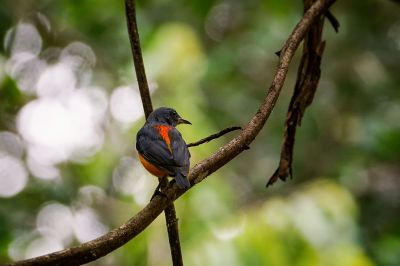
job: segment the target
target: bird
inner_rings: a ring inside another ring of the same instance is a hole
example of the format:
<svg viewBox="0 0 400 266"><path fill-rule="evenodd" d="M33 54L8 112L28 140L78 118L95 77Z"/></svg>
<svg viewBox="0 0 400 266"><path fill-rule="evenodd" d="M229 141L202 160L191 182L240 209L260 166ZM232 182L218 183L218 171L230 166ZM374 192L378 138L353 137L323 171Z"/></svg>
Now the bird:
<svg viewBox="0 0 400 266"><path fill-rule="evenodd" d="M151 112L142 128L138 132L136 138L136 148L138 152L140 161L146 170L160 179L160 183L156 190L157 192L162 180L168 177L173 177L179 188L186 189L190 187L190 183L187 177L189 172L191 155L185 142L181 134L175 127L180 124L191 124L190 122L182 118L174 109L166 107L160 107Z"/></svg>

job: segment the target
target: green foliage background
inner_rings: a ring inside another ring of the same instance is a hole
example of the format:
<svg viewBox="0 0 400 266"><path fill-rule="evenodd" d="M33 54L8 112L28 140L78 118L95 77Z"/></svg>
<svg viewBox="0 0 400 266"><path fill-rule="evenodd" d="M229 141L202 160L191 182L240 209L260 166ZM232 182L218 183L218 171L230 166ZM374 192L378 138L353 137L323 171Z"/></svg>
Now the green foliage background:
<svg viewBox="0 0 400 266"><path fill-rule="evenodd" d="M321 81L312 106L307 110L297 136L295 148L294 179L265 190L265 183L278 165L284 120L294 84L299 53L292 64L283 92L269 121L250 149L187 193L176 203L180 224L184 260L187 265L310 265L367 266L371 265L400 266L400 104L400 18L399 5L391 1L368 0L364 1L338 1L331 10L342 24L337 35L327 23L323 34L327 44L323 60ZM183 1L141 1L138 5L138 20L146 68L150 82L158 85L152 96L154 106L172 106L194 125L179 128L188 143L232 125L244 125L256 111L264 96L273 76L278 59L274 53L278 51L302 14L302 1L276 0L223 1L203 0ZM14 197L0 198L0 262L12 261L11 247L16 247L17 257L24 258L25 249L42 234L37 232L37 215L44 206L56 203L74 210L84 206L94 210L100 222L109 229L120 225L142 208L143 202L136 199L135 192L123 193L114 186L112 176L123 158L135 158L135 134L143 123L143 118L123 128L107 111L107 118L104 124L104 143L95 154L80 162L72 160L57 164L61 177L55 181L41 180L30 174L26 187ZM116 87L136 84L125 22L123 1L88 0L78 1L57 0L18 1L4 0L0 12L0 39L5 40L7 30L23 21L35 24L43 40L42 51L50 47L64 47L76 40L92 47L97 60L90 85L101 87L109 97ZM123 247L90 265L170 265L169 250L164 221L162 215L138 237ZM19 133L15 123L22 107L38 97L20 91L19 82L6 71L11 51L4 45L0 51L0 131ZM191 149L193 164L213 153L235 134ZM38 17L38 13L47 18L51 26L50 31ZM74 236L65 247L78 244L79 240ZM133 176L141 171L141 165L135 164ZM156 187L157 179L152 179L150 188ZM84 188L90 188L90 194L83 194ZM149 189L145 200L149 200L151 193Z"/></svg>

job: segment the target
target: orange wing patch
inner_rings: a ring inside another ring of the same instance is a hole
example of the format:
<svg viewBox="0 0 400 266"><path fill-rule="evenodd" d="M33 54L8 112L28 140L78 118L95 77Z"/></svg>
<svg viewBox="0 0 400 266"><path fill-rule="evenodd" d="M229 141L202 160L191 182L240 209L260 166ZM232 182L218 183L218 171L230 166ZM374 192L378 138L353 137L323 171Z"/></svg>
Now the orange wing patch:
<svg viewBox="0 0 400 266"><path fill-rule="evenodd" d="M172 154L171 141L169 135L169 131L171 128L170 126L162 125L157 125L153 127L158 131L158 132L167 145L168 148L171 154Z"/></svg>

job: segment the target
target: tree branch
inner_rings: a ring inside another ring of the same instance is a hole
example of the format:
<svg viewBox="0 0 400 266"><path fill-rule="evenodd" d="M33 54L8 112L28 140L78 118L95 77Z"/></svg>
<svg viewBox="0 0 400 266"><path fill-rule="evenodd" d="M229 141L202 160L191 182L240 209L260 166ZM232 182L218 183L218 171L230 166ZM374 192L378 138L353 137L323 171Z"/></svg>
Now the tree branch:
<svg viewBox="0 0 400 266"><path fill-rule="evenodd" d="M144 110L145 115L146 119L153 110L152 103L149 91L149 88L146 76L145 71L141 49L136 17L135 0L125 0L125 8L127 21L127 25L128 33L130 41L132 54L140 93Z"/></svg>
<svg viewBox="0 0 400 266"><path fill-rule="evenodd" d="M136 17L135 0L125 0L125 6L127 22L127 26L130 40L132 53L141 97L146 119L149 116L153 109L144 67L137 24ZM183 262L179 236L178 225L174 203L170 202L165 210L165 216L168 235L172 259L173 265L176 266L183 266Z"/></svg>
<svg viewBox="0 0 400 266"><path fill-rule="evenodd" d="M228 133L233 131L242 129L242 128L238 126L233 126L235 127L230 127L223 130L217 133L211 135L198 141L191 143L187 144L187 147L191 147L198 146L204 143L208 142L212 140L220 137Z"/></svg>
<svg viewBox="0 0 400 266"><path fill-rule="evenodd" d="M169 242L171 251L173 265L183 265L183 261L180 243L178 227L178 220L176 215L176 211L173 203L169 203L164 212L165 212L165 216L167 223L167 229L169 238Z"/></svg>
<svg viewBox="0 0 400 266"><path fill-rule="evenodd" d="M278 98L287 74L288 68L294 54L301 41L314 20L326 11L327 9L336 0L317 0L306 13L294 29L285 43L280 56L278 67L271 85L259 109L239 135L221 148L215 153L208 158L198 163L190 170L189 179L193 187L198 183L230 161L242 152L247 149L263 127L265 123L272 111ZM143 231L168 205L168 199L174 200L180 197L185 191L177 187L174 183L170 182L165 192L167 197L160 196L156 196L138 213L123 225L96 239L71 248L30 259L13 263L7 265L13 266L30 265L77 265L93 261L103 256L120 247Z"/></svg>
<svg viewBox="0 0 400 266"><path fill-rule="evenodd" d="M292 173L293 151L297 126L300 126L302 118L307 107L312 103L318 84L320 77L320 70L321 58L325 47L325 43L322 39L322 35L325 15L328 19L327 14L331 14L329 11L324 15L319 16L310 28L305 38L303 48L303 53L298 70L297 78L292 98L289 106L285 125L283 145L282 145L280 162L278 168L271 177L267 183L267 187L273 184L279 179L285 181L288 176L292 177ZM304 4L304 11L305 13L316 0L303 0Z"/></svg>

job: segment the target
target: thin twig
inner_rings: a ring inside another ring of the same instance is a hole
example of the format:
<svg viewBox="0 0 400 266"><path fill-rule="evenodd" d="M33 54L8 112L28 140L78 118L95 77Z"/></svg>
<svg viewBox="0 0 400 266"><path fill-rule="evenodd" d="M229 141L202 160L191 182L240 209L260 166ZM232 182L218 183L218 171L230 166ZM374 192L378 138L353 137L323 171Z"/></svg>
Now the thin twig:
<svg viewBox="0 0 400 266"><path fill-rule="evenodd" d="M191 147L198 146L204 143L208 142L212 140L220 137L228 133L233 131L242 129L242 128L238 126L233 126L235 127L230 127L223 130L217 133L211 135L198 141L191 143L187 144L187 147Z"/></svg>
<svg viewBox="0 0 400 266"><path fill-rule="evenodd" d="M125 7L126 11L127 25L131 46L134 63L141 97L146 119L149 116L153 109L144 67L137 24L136 17L135 0L125 0ZM165 212L166 225L168 234L172 259L174 266L183 266L183 262L179 236L178 226L175 207L173 202L170 202L164 212Z"/></svg>
<svg viewBox="0 0 400 266"><path fill-rule="evenodd" d="M322 14L314 23L309 30L304 40L303 53L301 61L298 70L298 74L292 98L288 110L285 126L284 135L279 166L277 169L267 182L267 187L273 184L279 179L285 181L288 176L292 177L292 171L293 153L297 126L300 126L302 118L307 107L311 104L317 88L320 76L320 67L322 54L326 43L322 39L322 34L324 22L324 17ZM304 11L305 13L316 0L303 0L304 4Z"/></svg>
<svg viewBox="0 0 400 266"><path fill-rule="evenodd" d="M229 162L246 149L260 132L271 113L279 96L287 74L289 65L299 44L303 39L311 24L333 4L336 0L317 0L312 6L304 15L286 41L280 57L279 63L271 85L264 99L257 112L243 129L239 135L223 146L215 153L197 164L191 169L188 177L192 185L191 189L198 183L203 181L207 177ZM75 247L33 258L8 264L10 266L35 265L77 265L93 261L107 254L120 247L143 231L150 224L155 220L168 205L169 200L175 200L185 193L185 190L180 189L174 184L170 182L165 192L166 196L156 196L140 211L123 225L98 238Z"/></svg>

